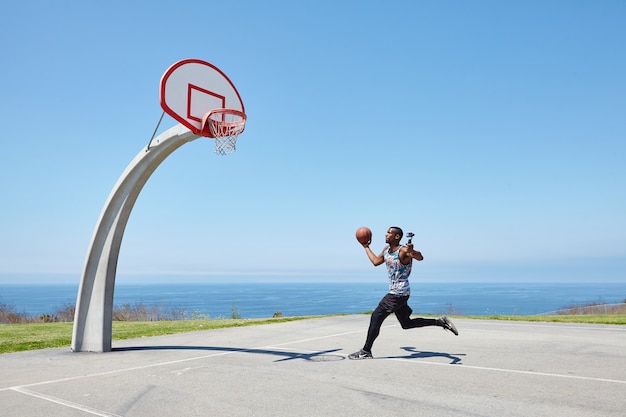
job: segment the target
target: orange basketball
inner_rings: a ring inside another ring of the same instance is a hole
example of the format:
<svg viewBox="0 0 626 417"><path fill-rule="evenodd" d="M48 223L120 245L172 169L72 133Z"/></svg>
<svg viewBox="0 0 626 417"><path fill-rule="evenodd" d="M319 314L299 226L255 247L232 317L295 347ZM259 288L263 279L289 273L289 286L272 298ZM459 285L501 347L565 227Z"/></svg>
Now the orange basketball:
<svg viewBox="0 0 626 417"><path fill-rule="evenodd" d="M361 227L356 230L356 231L355 235L357 240L362 244L366 244L371 241L372 235L372 231L367 227Z"/></svg>

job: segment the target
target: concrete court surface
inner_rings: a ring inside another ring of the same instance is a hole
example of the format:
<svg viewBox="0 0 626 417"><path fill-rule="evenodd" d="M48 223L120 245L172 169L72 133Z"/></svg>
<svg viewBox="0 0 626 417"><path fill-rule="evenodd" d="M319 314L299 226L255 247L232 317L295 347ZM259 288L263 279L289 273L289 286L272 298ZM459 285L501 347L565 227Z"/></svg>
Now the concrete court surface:
<svg viewBox="0 0 626 417"><path fill-rule="evenodd" d="M0 417L59 416L359 416L502 416L590 417L626 415L626 326L534 323L461 319L453 320L461 333L457 337L436 327L402 330L393 316L388 318L374 347L375 359L354 361L346 356L362 346L369 320L367 315L345 316L118 341L113 342L114 351L107 353L72 353L69 347L0 355Z"/></svg>

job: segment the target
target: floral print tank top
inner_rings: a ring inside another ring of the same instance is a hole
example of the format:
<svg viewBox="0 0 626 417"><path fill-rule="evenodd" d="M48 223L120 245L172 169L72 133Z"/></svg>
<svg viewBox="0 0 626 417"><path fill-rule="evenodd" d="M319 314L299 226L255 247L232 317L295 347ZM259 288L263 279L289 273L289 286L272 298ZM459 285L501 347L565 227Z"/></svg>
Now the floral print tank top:
<svg viewBox="0 0 626 417"><path fill-rule="evenodd" d="M388 271L390 283L389 286L389 293L396 295L406 296L410 295L410 287L408 279L412 269L412 257L407 265L403 264L399 257L400 246L395 252L389 253L389 247L387 247L383 254L384 260Z"/></svg>

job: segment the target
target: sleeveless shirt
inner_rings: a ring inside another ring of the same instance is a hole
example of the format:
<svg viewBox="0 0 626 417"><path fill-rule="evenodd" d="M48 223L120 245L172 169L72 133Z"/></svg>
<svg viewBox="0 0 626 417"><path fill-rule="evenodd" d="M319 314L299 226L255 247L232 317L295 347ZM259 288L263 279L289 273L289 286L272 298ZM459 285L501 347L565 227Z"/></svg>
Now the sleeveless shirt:
<svg viewBox="0 0 626 417"><path fill-rule="evenodd" d="M389 247L386 248L383 254L384 259L388 272L390 282L389 285L389 293L396 295L406 296L410 295L410 287L408 279L412 269L412 257L407 265L403 264L399 257L400 246L395 252L389 253Z"/></svg>

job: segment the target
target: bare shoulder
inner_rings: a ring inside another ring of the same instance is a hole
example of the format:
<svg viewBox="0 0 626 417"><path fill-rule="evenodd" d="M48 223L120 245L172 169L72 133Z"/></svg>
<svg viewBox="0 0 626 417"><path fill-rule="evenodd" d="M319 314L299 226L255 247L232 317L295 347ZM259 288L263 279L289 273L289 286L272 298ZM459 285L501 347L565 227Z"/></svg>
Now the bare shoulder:
<svg viewBox="0 0 626 417"><path fill-rule="evenodd" d="M405 246L401 246L399 252L399 256L401 260L405 263L407 263L409 259L413 258L412 257L411 254L412 251L408 248Z"/></svg>

